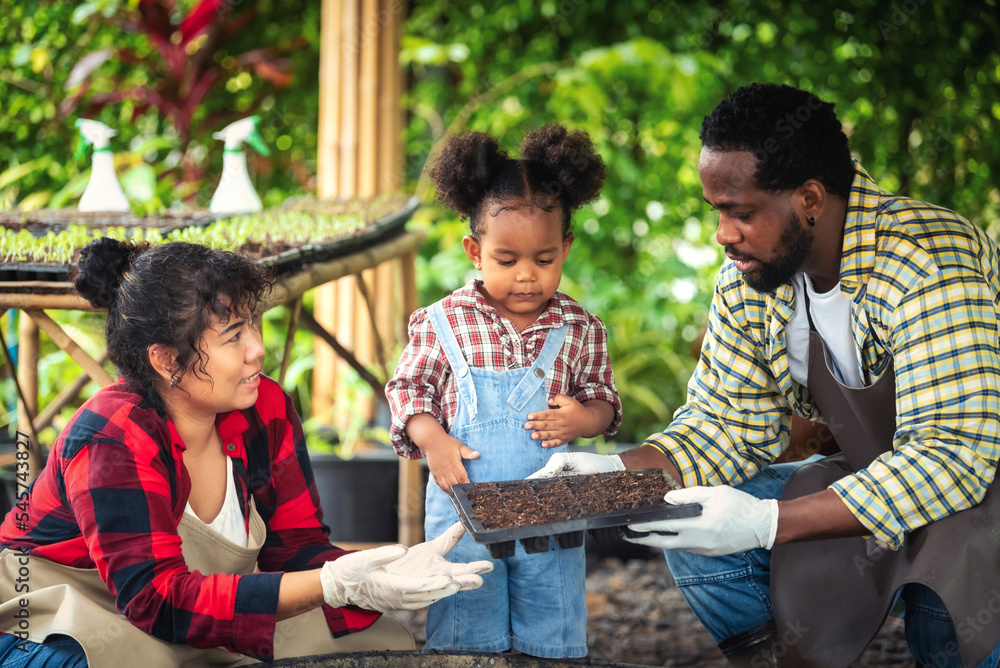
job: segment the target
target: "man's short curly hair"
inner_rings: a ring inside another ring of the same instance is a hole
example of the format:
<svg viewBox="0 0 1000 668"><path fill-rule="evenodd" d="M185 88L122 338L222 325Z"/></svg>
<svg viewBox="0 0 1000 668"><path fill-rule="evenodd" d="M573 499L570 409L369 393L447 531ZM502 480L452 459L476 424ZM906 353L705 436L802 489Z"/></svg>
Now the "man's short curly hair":
<svg viewBox="0 0 1000 668"><path fill-rule="evenodd" d="M784 85L755 83L738 89L725 98L703 121L700 137L704 148L723 151L747 151L755 156L757 167L755 177L756 187L761 190L774 191L794 189L809 179L817 179L833 194L847 200L855 173L855 167L842 126L834 112L834 104L823 101L812 93Z"/></svg>

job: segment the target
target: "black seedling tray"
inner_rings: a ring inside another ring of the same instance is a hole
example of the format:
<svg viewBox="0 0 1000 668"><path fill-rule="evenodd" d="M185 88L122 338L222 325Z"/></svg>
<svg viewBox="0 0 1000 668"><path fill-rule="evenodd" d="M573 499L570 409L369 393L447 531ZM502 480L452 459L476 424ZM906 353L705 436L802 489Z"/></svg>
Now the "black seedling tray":
<svg viewBox="0 0 1000 668"><path fill-rule="evenodd" d="M277 276L298 271L305 265L330 261L339 257L354 253L383 242L403 232L406 223L419 206L419 199L415 197L409 199L403 208L372 222L365 227L352 234L343 236L327 242L308 244L302 247L286 251L276 256L263 257L260 262L271 267Z"/></svg>
<svg viewBox="0 0 1000 668"><path fill-rule="evenodd" d="M220 214L215 214L203 209L167 209L155 214L137 216L131 212L96 211L90 212L79 211L75 208L64 208L60 209L42 209L30 211L13 210L0 213L0 227L16 230L27 229L32 235L40 237L51 231L57 234L66 230L69 225L79 225L92 229L103 229L114 227L156 229L165 235L174 230L190 227L205 227L216 220L227 216Z"/></svg>
<svg viewBox="0 0 1000 668"><path fill-rule="evenodd" d="M573 519L543 524L535 524L487 529L476 516L469 493L476 483L452 485L450 496L460 519L472 539L477 543L486 544L493 558L498 559L513 556L516 541L520 541L526 553L540 553L548 550L550 537L554 536L563 549L583 546L585 532L590 532L591 538L599 542L609 542L625 536L632 537L643 534L628 529L626 525L634 523L691 517L701 515L701 504L668 505L663 503L662 498L648 500L650 505L634 508L625 508L611 512L593 515L584 515ZM529 486L539 499L536 490L552 478L530 480L508 481ZM634 471L638 474L662 475L662 471L654 470ZM592 475L610 477L615 473Z"/></svg>
<svg viewBox="0 0 1000 668"><path fill-rule="evenodd" d="M6 282L23 281L66 282L72 265L48 263L34 263L22 262L20 263L0 263L0 283Z"/></svg>

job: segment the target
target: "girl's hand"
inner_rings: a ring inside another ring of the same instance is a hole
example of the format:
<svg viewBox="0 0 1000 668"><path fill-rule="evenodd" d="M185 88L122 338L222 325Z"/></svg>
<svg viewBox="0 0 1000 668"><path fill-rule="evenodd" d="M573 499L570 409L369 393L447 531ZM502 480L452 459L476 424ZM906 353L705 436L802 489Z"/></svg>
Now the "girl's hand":
<svg viewBox="0 0 1000 668"><path fill-rule="evenodd" d="M532 439L542 441L541 446L545 448L555 447L570 442L580 436L595 433L595 424L600 418L593 410L573 398L563 394L557 394L550 399L549 405L554 407L544 411L532 413L527 416L528 421L525 425L526 429L532 430ZM606 425L602 425L596 428L596 433L600 433Z"/></svg>
<svg viewBox="0 0 1000 668"><path fill-rule="evenodd" d="M433 446L425 449L429 470L435 481L444 493L448 493L453 484L469 483L469 479L462 460L479 458L479 452L470 448L460 441L448 435L441 435Z"/></svg>

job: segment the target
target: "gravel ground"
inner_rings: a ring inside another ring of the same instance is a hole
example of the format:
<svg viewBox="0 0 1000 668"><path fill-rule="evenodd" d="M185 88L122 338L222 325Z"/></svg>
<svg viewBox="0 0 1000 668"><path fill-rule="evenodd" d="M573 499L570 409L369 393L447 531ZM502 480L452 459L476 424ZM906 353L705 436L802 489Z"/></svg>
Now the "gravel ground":
<svg viewBox="0 0 1000 668"><path fill-rule="evenodd" d="M594 661L626 663L654 666L694 666L708 668L724 668L728 665L711 637L695 617L672 580L661 553L626 551L618 555L588 553L587 588L589 658ZM891 618L855 665L856 668L912 668L915 664L906 646L901 621ZM425 639L423 611L393 614L412 631L420 649Z"/></svg>

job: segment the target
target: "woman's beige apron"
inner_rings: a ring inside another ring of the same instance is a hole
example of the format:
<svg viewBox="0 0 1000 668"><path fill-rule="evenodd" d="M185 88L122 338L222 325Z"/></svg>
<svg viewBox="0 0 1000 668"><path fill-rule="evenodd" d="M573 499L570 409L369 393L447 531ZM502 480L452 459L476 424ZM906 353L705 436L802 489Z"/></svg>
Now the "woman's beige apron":
<svg viewBox="0 0 1000 668"><path fill-rule="evenodd" d="M50 634L63 634L75 638L86 651L89 668L114 668L141 664L145 668L174 668L178 666L236 666L258 663L258 659L220 649L200 649L161 641L134 626L116 610L114 600L96 569L71 568L42 558L33 559L13 550L3 550L0 556L0 631L17 634L26 630L29 640L40 643ZM275 659L331 653L377 650L413 650L413 639L401 624L384 615L366 630L338 638L332 637L320 607L309 612L277 623L274 638ZM251 502L249 545L243 548L227 540L195 518L185 513L177 529L182 541L182 552L190 570L205 573L247 574L255 571L257 555L266 535L264 522ZM19 577L31 587L28 593L15 591ZM28 609L27 629L22 622Z"/></svg>
<svg viewBox="0 0 1000 668"><path fill-rule="evenodd" d="M880 628L894 602L898 591L905 583L921 583L933 589L944 602L956 626L961 663L968 668L979 664L1000 640L1000 492L994 483L980 504L912 531L899 551L885 550L862 538L841 538L779 545L773 549L771 559L771 595L780 640L776 648L780 665L846 667L858 658ZM808 389L841 448L841 453L801 467L788 480L781 499L791 499L826 489L832 482L868 466L874 459L891 448L895 427L895 376L891 358L884 373L870 387L850 388L841 384L830 370L829 354L820 334L810 331Z"/></svg>

